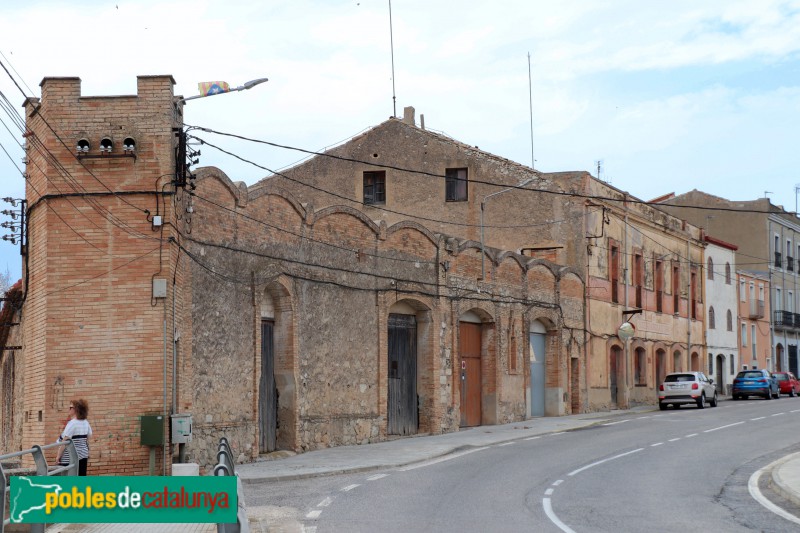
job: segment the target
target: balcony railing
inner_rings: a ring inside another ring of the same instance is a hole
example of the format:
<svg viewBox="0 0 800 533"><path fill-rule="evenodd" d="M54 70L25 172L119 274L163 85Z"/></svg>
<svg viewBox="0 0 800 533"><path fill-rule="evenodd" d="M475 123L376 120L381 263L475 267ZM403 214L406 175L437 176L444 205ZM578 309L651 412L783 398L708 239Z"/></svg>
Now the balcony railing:
<svg viewBox="0 0 800 533"><path fill-rule="evenodd" d="M764 300L750 300L749 311L749 318L752 319L764 318L764 314L765 304Z"/></svg>
<svg viewBox="0 0 800 533"><path fill-rule="evenodd" d="M782 266L782 254L779 252L775 252L774 255L774 267L777 268L781 268Z"/></svg>
<svg viewBox="0 0 800 533"><path fill-rule="evenodd" d="M778 327L787 328L800 328L800 314L795 313L787 311L774 311L774 326Z"/></svg>

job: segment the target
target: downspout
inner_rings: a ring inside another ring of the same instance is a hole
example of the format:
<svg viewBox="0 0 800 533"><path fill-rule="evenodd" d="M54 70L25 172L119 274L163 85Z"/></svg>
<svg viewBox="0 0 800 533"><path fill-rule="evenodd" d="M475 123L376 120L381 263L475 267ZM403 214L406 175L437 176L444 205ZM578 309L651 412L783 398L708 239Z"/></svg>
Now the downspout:
<svg viewBox="0 0 800 533"><path fill-rule="evenodd" d="M624 309L628 311L628 287L629 283L628 276L629 272L628 233L628 214L627 195L624 195L624 201L625 212L624 217L624 266L623 272L624 288ZM629 408L630 398L629 375L630 377L629 366L629 339L623 340L624 346L624 378L623 383L624 387L623 394L623 400L624 408Z"/></svg>
<svg viewBox="0 0 800 533"><path fill-rule="evenodd" d="M690 243L691 235L689 234L686 241L686 253L688 269L687 294L687 356L687 370L691 370L691 339L692 317L691 278L692 270L691 272L692 264L690 253Z"/></svg>

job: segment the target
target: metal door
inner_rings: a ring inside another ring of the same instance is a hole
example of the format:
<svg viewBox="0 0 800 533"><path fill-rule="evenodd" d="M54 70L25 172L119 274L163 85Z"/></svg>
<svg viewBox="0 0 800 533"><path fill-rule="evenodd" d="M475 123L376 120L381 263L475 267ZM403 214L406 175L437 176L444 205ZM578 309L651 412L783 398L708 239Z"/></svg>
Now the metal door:
<svg viewBox="0 0 800 533"><path fill-rule="evenodd" d="M530 333L529 340L531 353L530 355L531 377L531 417L544 416L545 406L545 357L546 335L539 333Z"/></svg>
<svg viewBox="0 0 800 533"><path fill-rule="evenodd" d="M278 401L277 392L274 375L274 320L262 320L261 327L261 374L259 386L259 425L260 431L259 452L264 453L275 451L276 445Z"/></svg>
<svg viewBox="0 0 800 533"><path fill-rule="evenodd" d="M416 434L418 429L417 368L417 340L416 317L412 315L390 314L388 324L388 406L387 410L388 424L387 433L397 435L407 435Z"/></svg>
<svg viewBox="0 0 800 533"><path fill-rule="evenodd" d="M481 324L459 322L459 338L461 365L461 427L479 426L481 422L482 384L481 363Z"/></svg>
<svg viewBox="0 0 800 533"><path fill-rule="evenodd" d="M789 344L788 349L789 371L793 373L796 376L798 376L798 354L797 345L793 345Z"/></svg>
<svg viewBox="0 0 800 533"><path fill-rule="evenodd" d="M621 363L620 359L621 351L619 347L613 346L610 352L609 361L610 394L611 396L610 400L612 409L618 405L618 368Z"/></svg>

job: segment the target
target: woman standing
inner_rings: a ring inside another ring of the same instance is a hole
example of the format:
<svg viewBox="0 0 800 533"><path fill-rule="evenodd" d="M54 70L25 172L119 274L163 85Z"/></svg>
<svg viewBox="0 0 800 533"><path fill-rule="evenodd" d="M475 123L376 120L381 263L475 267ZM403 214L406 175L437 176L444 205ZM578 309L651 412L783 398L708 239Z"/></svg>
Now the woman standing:
<svg viewBox="0 0 800 533"><path fill-rule="evenodd" d="M86 400L82 399L78 399L70 402L70 419L67 423L59 439L59 442L71 439L73 441L79 461L79 476L86 476L88 463L89 453L88 439L92 434L92 429L87 419L88 413L88 404ZM69 452L65 446L60 449L57 461L59 465L68 465L70 462Z"/></svg>

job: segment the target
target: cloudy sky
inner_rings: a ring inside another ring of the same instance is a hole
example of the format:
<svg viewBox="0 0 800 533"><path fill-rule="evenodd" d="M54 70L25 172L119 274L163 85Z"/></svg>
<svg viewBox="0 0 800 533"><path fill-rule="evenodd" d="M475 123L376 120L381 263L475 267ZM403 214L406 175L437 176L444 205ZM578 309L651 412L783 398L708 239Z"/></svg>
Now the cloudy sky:
<svg viewBox="0 0 800 533"><path fill-rule="evenodd" d="M178 94L195 95L199 81L224 80L233 86L264 76L271 81L252 90L189 101L185 122L315 151L340 142L392 116L394 84L398 116L409 105L425 116L426 127L527 165L535 153L536 168L546 171L587 170L597 174L597 160L602 160L601 178L642 199L697 189L740 201L768 196L774 203L795 211L800 160L800 0L679 0L643 2L639 0L507 0L485 1L393 0L392 11L395 75L393 81L388 0L299 0L287 1L124 0L76 2L28 0L0 5L0 57L27 95L39 96L39 82L45 76L79 76L84 95L136 94L136 75L173 74ZM0 151L0 197L24 195L18 132L7 114L0 110L0 119L15 135L0 127L0 144L12 157ZM208 137L210 141L274 170L301 160L301 153ZM252 184L268 173L204 147L200 164L220 166L233 179ZM4 243L0 245L0 271L20 276L18 249ZM0 92L19 110L24 96L0 69ZM532 97L533 143L531 139L530 93ZM529 88L528 52L533 82Z"/></svg>

